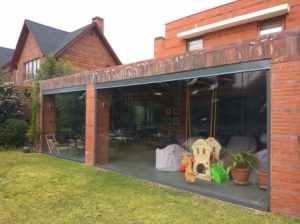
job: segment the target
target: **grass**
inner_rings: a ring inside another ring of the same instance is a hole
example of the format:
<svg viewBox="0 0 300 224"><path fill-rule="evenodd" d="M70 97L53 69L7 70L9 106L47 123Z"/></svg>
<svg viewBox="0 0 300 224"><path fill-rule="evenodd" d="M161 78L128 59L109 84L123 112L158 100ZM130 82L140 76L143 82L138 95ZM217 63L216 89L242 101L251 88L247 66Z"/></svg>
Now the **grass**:
<svg viewBox="0 0 300 224"><path fill-rule="evenodd" d="M278 224L299 223L299 220L270 213L261 212L233 205L164 187L137 179L73 162L37 153L26 154L16 151L0 151L0 223L83 223L157 223L161 224L166 223L203 223L207 224L214 223L229 223L258 224L263 223Z"/></svg>

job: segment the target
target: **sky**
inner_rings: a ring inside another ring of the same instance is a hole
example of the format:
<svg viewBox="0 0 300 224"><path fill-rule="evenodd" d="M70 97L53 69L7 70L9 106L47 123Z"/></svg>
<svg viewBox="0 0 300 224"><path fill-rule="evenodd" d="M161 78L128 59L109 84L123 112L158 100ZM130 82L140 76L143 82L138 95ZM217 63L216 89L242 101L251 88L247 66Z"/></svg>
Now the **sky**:
<svg viewBox="0 0 300 224"><path fill-rule="evenodd" d="M67 31L72 31L77 29L90 23L93 17L98 16L104 18L104 34L123 63L129 63L153 58L154 50L154 37L165 36L165 24L169 22L195 13L233 1L234 0L135 0L61 0L50 0L46 1L40 0L29 0L23 1L17 0L1 1L0 26L0 46L11 48L15 48L24 20L28 19L46 25Z"/></svg>

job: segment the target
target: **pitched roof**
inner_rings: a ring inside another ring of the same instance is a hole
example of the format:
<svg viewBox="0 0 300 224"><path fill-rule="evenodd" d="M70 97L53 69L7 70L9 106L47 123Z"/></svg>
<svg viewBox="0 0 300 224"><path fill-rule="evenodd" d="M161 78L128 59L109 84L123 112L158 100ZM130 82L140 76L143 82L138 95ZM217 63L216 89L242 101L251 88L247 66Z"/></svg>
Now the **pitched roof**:
<svg viewBox="0 0 300 224"><path fill-rule="evenodd" d="M88 25L76 30L72 32L69 32L58 29L28 20L25 20L16 48L16 52L13 57L13 64L15 64L20 56L20 52L25 42L26 38L24 36L31 32L35 39L43 55L47 55L51 54L55 55L59 54L71 44L75 40L90 29L95 28L97 29L97 33L112 56L119 65L121 62L107 40L98 26L94 22Z"/></svg>
<svg viewBox="0 0 300 224"><path fill-rule="evenodd" d="M0 47L0 68L4 67L6 65L11 62L13 56L14 50L9 48Z"/></svg>
<svg viewBox="0 0 300 224"><path fill-rule="evenodd" d="M69 34L69 32L68 32L54 28L37 23L29 20L25 20L25 23L30 31L34 37L41 51L44 55L47 55L54 52L58 45L65 39L66 39Z"/></svg>
<svg viewBox="0 0 300 224"><path fill-rule="evenodd" d="M53 53L55 54L62 50L62 49L70 43L81 34L83 33L91 27L91 24L88 25L83 27L72 32L68 33L68 34L64 39L63 41L58 44Z"/></svg>

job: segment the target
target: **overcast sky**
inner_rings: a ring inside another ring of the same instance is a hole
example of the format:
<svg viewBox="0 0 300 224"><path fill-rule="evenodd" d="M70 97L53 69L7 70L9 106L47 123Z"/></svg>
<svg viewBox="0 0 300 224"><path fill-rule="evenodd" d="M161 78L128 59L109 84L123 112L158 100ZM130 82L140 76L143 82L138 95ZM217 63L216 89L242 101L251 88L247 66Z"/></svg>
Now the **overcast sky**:
<svg viewBox="0 0 300 224"><path fill-rule="evenodd" d="M1 2L0 25L0 46L11 48L15 48L24 20L27 19L67 31L72 31L90 23L92 17L97 16L104 18L105 26L105 35L119 57L123 63L128 63L153 58L154 37L164 36L165 27L165 23L223 4L234 1L232 0L150 0L86 0L51 0L45 1L39 0L28 0L24 1L16 0L6 0Z"/></svg>

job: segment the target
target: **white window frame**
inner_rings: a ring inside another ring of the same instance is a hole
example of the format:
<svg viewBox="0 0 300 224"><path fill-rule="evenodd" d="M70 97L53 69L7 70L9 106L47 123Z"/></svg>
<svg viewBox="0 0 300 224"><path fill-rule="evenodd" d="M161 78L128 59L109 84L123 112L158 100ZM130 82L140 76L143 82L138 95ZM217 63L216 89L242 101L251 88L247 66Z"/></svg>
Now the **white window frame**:
<svg viewBox="0 0 300 224"><path fill-rule="evenodd" d="M187 50L190 52L203 49L204 43L203 38L199 38L195 39L192 39L187 41ZM194 45L194 46L191 45L195 44Z"/></svg>
<svg viewBox="0 0 300 224"><path fill-rule="evenodd" d="M28 61L24 63L25 71L25 79L28 80L37 79L38 77L38 70L40 66L40 60L41 59L38 58L34 59L30 61Z"/></svg>
<svg viewBox="0 0 300 224"><path fill-rule="evenodd" d="M280 32L284 30L284 18L280 17L279 18L268 20L261 21L259 24L259 36L267 35L270 34Z"/></svg>

